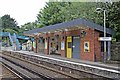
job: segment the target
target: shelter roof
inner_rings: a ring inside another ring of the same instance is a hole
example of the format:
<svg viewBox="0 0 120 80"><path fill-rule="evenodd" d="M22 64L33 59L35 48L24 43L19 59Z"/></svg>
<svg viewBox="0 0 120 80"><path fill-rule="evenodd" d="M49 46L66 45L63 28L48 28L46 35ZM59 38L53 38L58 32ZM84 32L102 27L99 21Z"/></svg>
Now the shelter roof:
<svg viewBox="0 0 120 80"><path fill-rule="evenodd" d="M75 26L79 27L83 26L81 27L89 27L102 32L104 31L104 27L95 23L88 20L83 19L81 18L77 18L79 19L75 19L67 22L60 23L53 25L48 26L41 28L34 29L29 31L25 31L24 34L29 34L42 33L51 31L60 30L64 30L68 28L75 27ZM107 34L111 34L111 35L115 33L112 29L108 28L106 28L106 32Z"/></svg>

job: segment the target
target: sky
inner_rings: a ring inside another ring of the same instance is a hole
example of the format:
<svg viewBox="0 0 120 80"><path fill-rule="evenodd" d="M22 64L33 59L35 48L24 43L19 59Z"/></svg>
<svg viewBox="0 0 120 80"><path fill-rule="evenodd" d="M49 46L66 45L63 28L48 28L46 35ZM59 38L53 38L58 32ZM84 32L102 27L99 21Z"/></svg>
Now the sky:
<svg viewBox="0 0 120 80"><path fill-rule="evenodd" d="M40 10L41 9L45 6L46 2L45 4L46 1L49 2L46 0L0 0L0 17L1 17L6 14L8 14L17 21L17 22L19 26L24 24L28 22L33 22L38 19L36 18L38 17L36 17Z"/></svg>
<svg viewBox="0 0 120 80"><path fill-rule="evenodd" d="M33 22L38 19L36 18L38 17L36 17L40 10L41 9L45 6L46 3L44 3L50 1L48 0L0 0L0 17L1 17L6 14L8 14L17 21L19 26L24 24L28 22ZM101 1L99 0L92 0L95 1ZM54 0L53 0L51 1L56 1ZM75 1L73 0L72 0L70 1ZM92 1L90 0L89 0L87 1ZM110 0L109 0L107 1L112 1Z"/></svg>

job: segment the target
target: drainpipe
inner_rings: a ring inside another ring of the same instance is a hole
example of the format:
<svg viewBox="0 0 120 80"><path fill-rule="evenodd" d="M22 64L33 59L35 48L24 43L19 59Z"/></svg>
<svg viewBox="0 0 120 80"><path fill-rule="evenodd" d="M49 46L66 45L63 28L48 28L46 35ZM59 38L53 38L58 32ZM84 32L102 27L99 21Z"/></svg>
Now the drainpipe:
<svg viewBox="0 0 120 80"><path fill-rule="evenodd" d="M94 62L96 62L96 58L95 47L95 28L94 30Z"/></svg>

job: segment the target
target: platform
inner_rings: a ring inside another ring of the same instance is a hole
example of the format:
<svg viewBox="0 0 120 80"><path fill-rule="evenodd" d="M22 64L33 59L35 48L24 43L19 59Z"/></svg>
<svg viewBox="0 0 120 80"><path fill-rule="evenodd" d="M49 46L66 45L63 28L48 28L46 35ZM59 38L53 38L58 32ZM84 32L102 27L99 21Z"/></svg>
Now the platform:
<svg viewBox="0 0 120 80"><path fill-rule="evenodd" d="M30 52L28 51L17 51L15 52L20 52L21 53L34 55L45 56L51 58L59 59L72 62L79 63L85 63L86 64L98 66L112 68L110 69L115 69L120 71L120 67L119 69L120 64L109 64L101 62L95 62L82 60L70 58L71 59L64 57L62 57L58 55L48 55L41 53L35 53L31 51Z"/></svg>

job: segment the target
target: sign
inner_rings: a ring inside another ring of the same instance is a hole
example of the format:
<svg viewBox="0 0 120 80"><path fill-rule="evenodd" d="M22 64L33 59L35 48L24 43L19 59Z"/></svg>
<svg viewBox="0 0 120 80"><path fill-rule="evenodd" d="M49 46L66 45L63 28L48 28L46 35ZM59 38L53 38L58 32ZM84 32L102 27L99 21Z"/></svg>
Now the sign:
<svg viewBox="0 0 120 80"><path fill-rule="evenodd" d="M61 44L61 50L64 50L64 41L62 41Z"/></svg>
<svg viewBox="0 0 120 80"><path fill-rule="evenodd" d="M110 37L99 37L99 39L97 40L102 41L111 41L113 39Z"/></svg>

